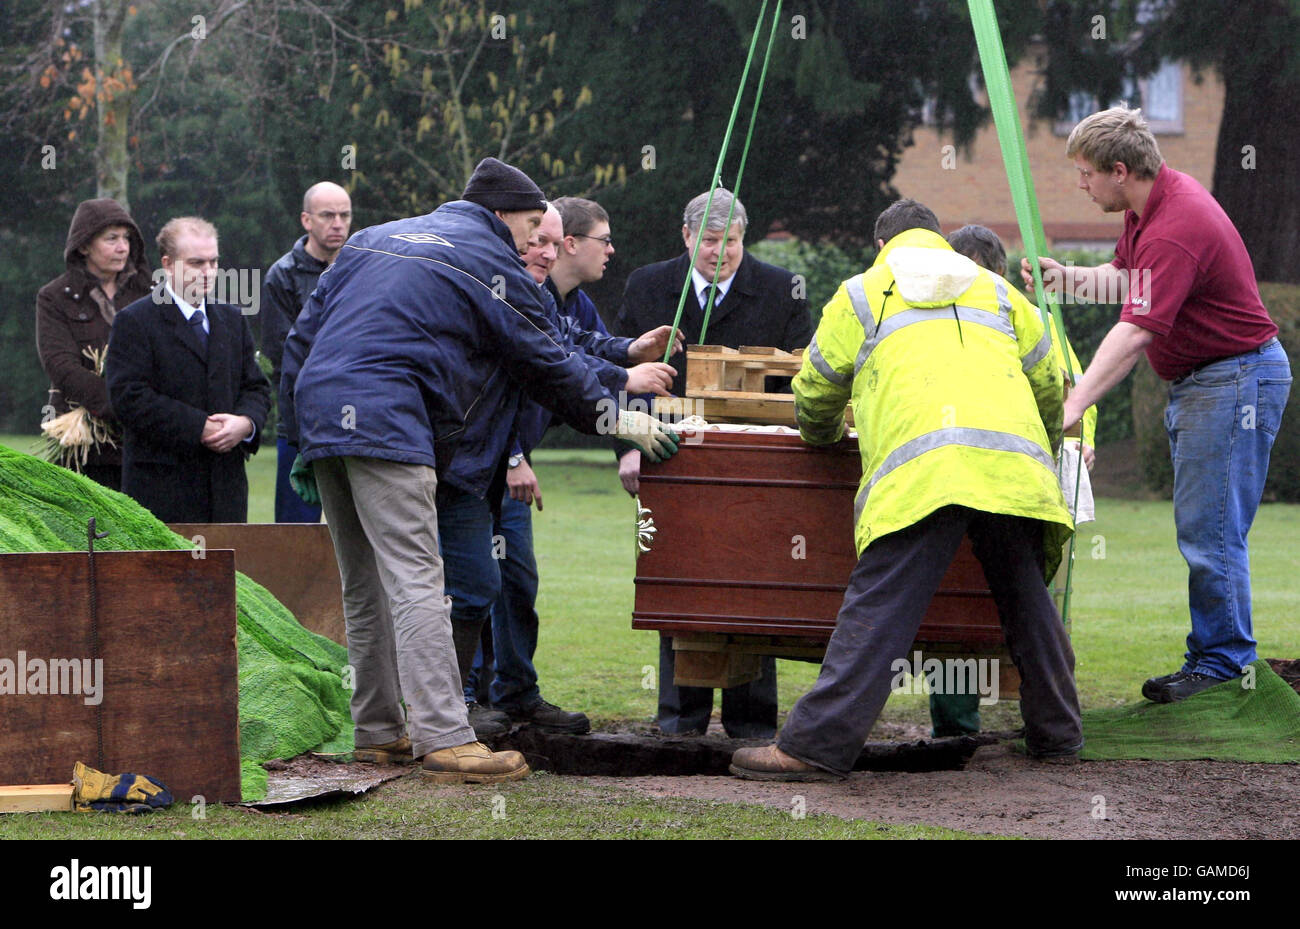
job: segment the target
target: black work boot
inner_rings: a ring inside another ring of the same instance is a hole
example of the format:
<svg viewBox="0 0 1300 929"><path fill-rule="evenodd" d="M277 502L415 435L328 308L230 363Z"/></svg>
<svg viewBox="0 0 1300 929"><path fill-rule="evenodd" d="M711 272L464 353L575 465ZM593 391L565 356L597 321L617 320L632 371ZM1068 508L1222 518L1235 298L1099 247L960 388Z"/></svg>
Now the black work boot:
<svg viewBox="0 0 1300 929"><path fill-rule="evenodd" d="M1157 695L1154 702L1165 703L1173 703L1186 699L1210 688L1226 682L1224 679L1215 678L1195 672L1191 672L1166 684Z"/></svg>
<svg viewBox="0 0 1300 929"><path fill-rule="evenodd" d="M485 707L475 702L469 702L466 707L469 724L475 731L476 740L480 742L497 739L507 734L510 728L510 717L499 711Z"/></svg>
<svg viewBox="0 0 1300 929"><path fill-rule="evenodd" d="M1154 702L1168 702L1159 698L1166 687L1185 678L1190 672L1180 670L1174 673L1146 680L1141 689L1142 696Z"/></svg>
<svg viewBox="0 0 1300 929"><path fill-rule="evenodd" d="M567 734L587 734L590 730L590 721L583 712L568 712L543 700L537 702L526 708L512 707L502 707L512 721L530 724L543 731Z"/></svg>

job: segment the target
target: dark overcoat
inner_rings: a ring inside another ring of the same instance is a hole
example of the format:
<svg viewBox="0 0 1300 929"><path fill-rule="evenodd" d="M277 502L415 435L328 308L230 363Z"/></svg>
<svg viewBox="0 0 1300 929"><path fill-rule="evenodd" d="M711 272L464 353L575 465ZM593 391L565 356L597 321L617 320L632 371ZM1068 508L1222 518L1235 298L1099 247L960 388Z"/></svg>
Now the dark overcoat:
<svg viewBox="0 0 1300 929"><path fill-rule="evenodd" d="M705 343L736 348L742 345L775 347L784 350L803 349L812 338L812 325L801 283L791 271L760 261L747 253L743 257L727 295L711 312ZM633 271L626 284L623 302L613 328L614 334L634 338L674 319L684 281L690 269L690 254L685 252L678 258L652 264ZM680 328L687 345L699 343L704 314L692 289L686 296ZM685 396L685 353L679 353L669 360L677 371L672 388L673 395Z"/></svg>
<svg viewBox="0 0 1300 929"><path fill-rule="evenodd" d="M194 329L161 286L119 312L113 326L105 372L113 408L124 430L123 490L165 522L245 522L247 515L248 489L244 461L258 449L270 401L270 385L257 364L251 330L237 306L207 302L210 329L205 350ZM204 423L213 412L248 416L256 426L253 438L222 454L207 449L201 442Z"/></svg>

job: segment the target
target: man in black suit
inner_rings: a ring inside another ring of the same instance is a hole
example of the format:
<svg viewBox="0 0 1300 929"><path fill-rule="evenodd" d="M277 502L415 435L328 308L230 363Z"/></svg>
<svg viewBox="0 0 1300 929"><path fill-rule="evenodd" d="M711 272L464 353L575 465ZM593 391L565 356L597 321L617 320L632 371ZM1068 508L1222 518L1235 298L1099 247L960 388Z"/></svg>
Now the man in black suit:
<svg viewBox="0 0 1300 929"><path fill-rule="evenodd" d="M257 364L251 331L238 307L215 302L211 293L218 274L218 248L216 227L194 216L170 220L157 235L163 277L152 293L122 309L116 317L105 367L111 402L124 431L122 490L166 522L244 522L247 517L248 488L243 462L257 449L270 402L269 384Z"/></svg>
<svg viewBox="0 0 1300 929"><path fill-rule="evenodd" d="M744 252L743 241L748 219L742 203L723 188L716 189L710 206L707 191L691 200L684 212L682 234L687 252L677 258L638 268L628 278L622 306L613 327L615 335L634 336L672 321L689 271L692 285L683 307L680 329L687 343L700 343L703 328L706 343L736 348L742 345L769 346L787 350L804 348L812 337L812 326L800 279L790 271L760 261ZM777 692L775 659L764 657L761 677L755 682L723 690L722 723L728 735L738 738L768 738L774 735L777 718ZM658 726L667 733L704 733L713 709L712 689L674 686L675 663L670 637L661 635ZM629 494L639 490L640 454L630 450L620 457L620 477ZM675 396L685 396L685 352L670 359L677 371L672 390ZM706 330L703 324L711 290L715 292ZM698 238L700 245L693 268L691 261Z"/></svg>

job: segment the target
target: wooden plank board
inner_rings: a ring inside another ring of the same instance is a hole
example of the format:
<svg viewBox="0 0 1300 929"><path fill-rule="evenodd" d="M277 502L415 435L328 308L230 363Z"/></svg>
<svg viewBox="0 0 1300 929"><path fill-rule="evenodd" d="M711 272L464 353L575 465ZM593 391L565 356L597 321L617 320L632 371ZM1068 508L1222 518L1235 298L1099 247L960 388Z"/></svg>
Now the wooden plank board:
<svg viewBox="0 0 1300 929"><path fill-rule="evenodd" d="M169 525L172 530L190 540L201 539L204 547L235 550L235 568L268 589L308 629L346 646L346 637L340 578L329 528L324 524L178 524Z"/></svg>
<svg viewBox="0 0 1300 929"><path fill-rule="evenodd" d="M793 394L775 394L758 391L701 389L687 399L711 399L766 402L792 406L795 398Z"/></svg>
<svg viewBox="0 0 1300 929"><path fill-rule="evenodd" d="M72 811L73 805L74 785L69 784L49 784L0 786L0 813L17 812L63 812Z"/></svg>
<svg viewBox="0 0 1300 929"><path fill-rule="evenodd" d="M91 640L88 556L85 553L0 554L0 657L16 666L20 657L30 669L32 660L49 669L45 688L0 694L0 784L53 783L70 776L76 760L110 773L144 773L160 779L177 798L202 795L209 803L240 800L238 670L234 635L236 627L234 552L209 549L198 559L190 551L104 552L96 555L100 665L95 666ZM102 720L104 763L97 763L97 720ZM48 687L57 661L63 668L57 688ZM74 661L85 674L73 674Z"/></svg>
<svg viewBox="0 0 1300 929"><path fill-rule="evenodd" d="M792 404L768 399L756 400L738 400L707 398L667 398L655 397L651 407L653 414L674 417L698 415L711 423L732 423L795 426L794 412Z"/></svg>

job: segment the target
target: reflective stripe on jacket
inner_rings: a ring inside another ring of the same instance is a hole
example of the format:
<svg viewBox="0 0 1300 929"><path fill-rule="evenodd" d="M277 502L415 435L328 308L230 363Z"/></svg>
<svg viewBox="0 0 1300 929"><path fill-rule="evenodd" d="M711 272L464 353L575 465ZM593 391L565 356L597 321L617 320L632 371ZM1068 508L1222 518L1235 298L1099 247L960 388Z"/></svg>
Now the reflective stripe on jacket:
<svg viewBox="0 0 1300 929"><path fill-rule="evenodd" d="M794 383L796 411L803 439L813 444L831 443L844 435L843 408L851 399L864 471L855 500L855 539L859 555L875 538L908 527L944 505L961 505L984 511L1033 518L1072 528L1055 470L1054 450L1060 443L1063 412L1061 371L1050 339L1035 308L1007 282L952 251L941 235L915 228L892 238L867 272L845 282L828 304Z"/></svg>

